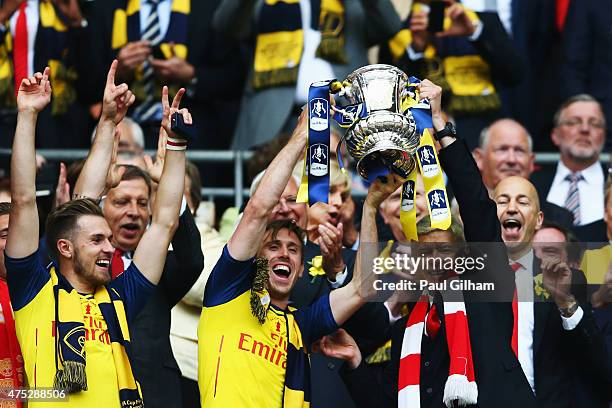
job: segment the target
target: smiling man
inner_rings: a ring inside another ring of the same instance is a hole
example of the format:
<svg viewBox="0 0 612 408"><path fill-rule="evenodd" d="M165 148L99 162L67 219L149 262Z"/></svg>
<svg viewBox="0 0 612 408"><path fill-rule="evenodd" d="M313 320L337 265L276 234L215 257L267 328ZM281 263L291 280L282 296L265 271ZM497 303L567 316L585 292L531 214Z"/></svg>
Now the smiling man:
<svg viewBox="0 0 612 408"><path fill-rule="evenodd" d="M517 295L513 308L514 319L512 345L525 375L541 407L574 407L587 406L576 400L576 395L569 391L579 381L587 383L590 388L588 392L595 393L605 375L606 369L602 365L606 355L601 334L596 324L584 290L586 280L582 271L570 268L567 263L558 258L538 259L534 252L533 243L535 232L541 228L543 220L537 191L529 181L520 177L509 177L499 183L492 194L497 206L497 214L501 225L502 238L506 246L511 267L515 272ZM534 278L539 275L542 283L538 294Z"/></svg>
<svg viewBox="0 0 612 408"><path fill-rule="evenodd" d="M283 194L295 165L302 156L306 145L308 116L303 112L290 140L268 167L257 189L249 201L239 225L224 249L207 282L198 332L199 344L199 383L202 407L252 406L257 407L308 407L311 397L308 353L313 342L335 330L351 316L373 293L361 289L372 287L372 275L365 267L362 274L360 259L358 255L353 278L350 283L318 298L312 305L299 310L289 306L291 291L304 270L303 260L304 232L291 220L270 221L269 217ZM377 243L375 216L378 205L403 183L398 177L388 177L387 184L377 181L372 184L365 202L362 220L362 242ZM367 252L361 245L359 251Z"/></svg>
<svg viewBox="0 0 612 408"><path fill-rule="evenodd" d="M50 101L49 67L43 74L39 73L22 81L17 97L18 117L11 160L11 194L13 198L5 257L8 284L15 318L17 336L22 349L27 383L30 388L52 388L70 395L67 401L30 401L28 406L63 407L101 406L108 407L143 407L143 398L136 376L132 370L129 326L149 299L160 279L170 240L176 228L183 189L185 165L185 150L168 152L149 229L142 236L133 256L133 262L121 276L111 282L112 232L98 204L90 199L79 199L62 204L49 214L46 224L47 245L54 262L46 267L41 264L39 253L39 225L35 187L34 134L38 115ZM134 100L126 84L114 85L115 60L108 74L100 127L113 130ZM169 119L162 123L169 132Z"/></svg>

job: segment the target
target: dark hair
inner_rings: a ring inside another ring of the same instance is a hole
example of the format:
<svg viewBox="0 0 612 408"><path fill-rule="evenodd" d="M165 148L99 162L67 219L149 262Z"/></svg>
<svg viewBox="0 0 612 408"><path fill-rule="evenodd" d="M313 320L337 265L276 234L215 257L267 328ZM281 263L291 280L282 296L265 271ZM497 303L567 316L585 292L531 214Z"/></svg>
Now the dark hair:
<svg viewBox="0 0 612 408"><path fill-rule="evenodd" d="M5 215L10 213L11 205L11 203L9 202L0 202L0 216Z"/></svg>
<svg viewBox="0 0 612 408"><path fill-rule="evenodd" d="M568 261L573 262L579 263L581 259L584 252L584 245L575 235L570 229L554 221L550 221L545 218L540 228L540 230L547 228L555 229L562 233L565 239L565 247L568 257Z"/></svg>
<svg viewBox="0 0 612 408"><path fill-rule="evenodd" d="M272 240L276 239L277 235L281 230L285 229L297 236L300 242L301 256L303 262L304 256L304 247L305 233L303 229L299 227L294 221L288 220L278 220L272 221L266 225L266 233L270 231Z"/></svg>
<svg viewBox="0 0 612 408"><path fill-rule="evenodd" d="M264 144L257 146L251 159L247 162L246 167L247 185L250 185L259 173L265 170L276 156L288 142L291 136L289 133L282 132L277 136Z"/></svg>
<svg viewBox="0 0 612 408"><path fill-rule="evenodd" d="M193 213L195 217L196 214L202 199L201 191L202 185L200 173L197 167L192 162L188 161L186 163L186 174L190 181L189 195L194 206Z"/></svg>
<svg viewBox="0 0 612 408"><path fill-rule="evenodd" d="M50 212L47 218L45 229L47 246L51 256L54 261L59 262L59 253L57 249L57 240L67 238L72 239L74 230L76 229L78 221L81 216L92 215L104 218L102 210L94 200L88 199L76 199L78 200L69 201L57 207Z"/></svg>
<svg viewBox="0 0 612 408"><path fill-rule="evenodd" d="M126 169L121 178L121 181L125 181L139 179L143 180L147 186L149 194L150 195L152 191L152 181L150 176L147 172L136 166L132 165L120 165Z"/></svg>

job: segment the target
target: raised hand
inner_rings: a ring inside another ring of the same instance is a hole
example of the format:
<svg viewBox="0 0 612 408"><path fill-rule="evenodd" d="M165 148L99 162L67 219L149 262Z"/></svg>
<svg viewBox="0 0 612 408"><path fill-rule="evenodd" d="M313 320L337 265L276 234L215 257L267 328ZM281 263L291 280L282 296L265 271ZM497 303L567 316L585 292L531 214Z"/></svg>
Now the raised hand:
<svg viewBox="0 0 612 408"><path fill-rule="evenodd" d="M21 112L30 112L37 113L43 110L50 102L52 92L49 80L50 68L46 67L43 73L37 72L31 77L23 79L18 90L17 101L18 110Z"/></svg>
<svg viewBox="0 0 612 408"><path fill-rule="evenodd" d="M545 288L552 296L556 304L562 308L566 307L568 303L572 303L575 299L571 293L571 281L572 273L570 267L564 262L557 258L547 258L542 260L541 267L543 278L543 284Z"/></svg>
<svg viewBox="0 0 612 408"><path fill-rule="evenodd" d="M342 255L343 224L340 222L336 228L330 223L326 223L318 225L318 234L319 232L318 244L320 248L322 256L322 267L329 279L333 281L335 280L337 274L343 272L345 265Z"/></svg>
<svg viewBox="0 0 612 408"><path fill-rule="evenodd" d="M362 358L361 353L354 339L343 329L338 329L338 331L331 335L326 336L321 339L319 346L322 353L329 357L345 360L351 369L355 369L360 365Z"/></svg>
<svg viewBox="0 0 612 408"><path fill-rule="evenodd" d="M437 38L461 36L468 37L474 35L477 25L468 15L463 5L452 0L447 0L447 3L451 5L446 10L446 14L451 20L451 24L449 28L442 32L436 33Z"/></svg>
<svg viewBox="0 0 612 408"><path fill-rule="evenodd" d="M161 124L166 133L169 138L176 138L181 139L183 138L178 136L171 130L170 123L171 114L178 112L183 116L184 123L189 125L192 124L192 116L186 108L179 109L181 100L186 90L181 87L173 99L172 105L169 104L168 87L164 86L162 90L162 103L163 111Z"/></svg>
<svg viewBox="0 0 612 408"><path fill-rule="evenodd" d="M62 161L60 164L60 171L57 185L55 193L54 207L57 207L69 201L70 201L70 196L69 191L70 187L67 181L67 172L65 164Z"/></svg>
<svg viewBox="0 0 612 408"><path fill-rule="evenodd" d="M378 209L383 201L392 194L400 187L401 187L406 180L394 173L391 173L383 178L385 179L378 178L370 185L367 197L366 196L365 204L377 209Z"/></svg>
<svg viewBox="0 0 612 408"><path fill-rule="evenodd" d="M113 147L110 164L107 174L105 191L107 192L111 189L117 186L121 181L121 179L126 170L125 167L116 165L120 135L115 131L113 143Z"/></svg>
<svg viewBox="0 0 612 408"><path fill-rule="evenodd" d="M166 145L167 137L166 132L164 128L160 127L157 150L156 155L155 161L154 162L150 156L143 156L147 171L154 182L159 183L162 173L164 165L166 152Z"/></svg>
<svg viewBox="0 0 612 408"><path fill-rule="evenodd" d="M112 63L107 75L107 79L103 99L102 113L100 121L111 120L116 126L125 116L128 109L135 101L135 97L129 89L127 84L123 83L119 85L115 85L115 79L118 63L116 59Z"/></svg>

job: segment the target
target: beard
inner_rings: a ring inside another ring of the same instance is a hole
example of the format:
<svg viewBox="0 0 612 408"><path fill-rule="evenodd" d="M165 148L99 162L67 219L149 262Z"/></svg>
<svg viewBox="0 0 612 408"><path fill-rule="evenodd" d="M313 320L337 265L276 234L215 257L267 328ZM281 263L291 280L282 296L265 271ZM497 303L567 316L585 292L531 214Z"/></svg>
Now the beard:
<svg viewBox="0 0 612 408"><path fill-rule="evenodd" d="M74 270L76 274L80 276L84 279L90 284L95 287L102 286L107 284L111 281L110 264L107 273L97 273L96 270L95 260L88 262L82 258L78 250L75 250Z"/></svg>

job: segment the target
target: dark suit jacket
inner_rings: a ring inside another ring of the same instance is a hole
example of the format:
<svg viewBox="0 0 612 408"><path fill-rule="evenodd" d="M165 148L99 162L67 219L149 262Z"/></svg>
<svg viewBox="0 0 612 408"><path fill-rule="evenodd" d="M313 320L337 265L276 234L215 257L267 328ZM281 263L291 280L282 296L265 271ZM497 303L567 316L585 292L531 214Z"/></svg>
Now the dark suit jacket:
<svg viewBox="0 0 612 408"><path fill-rule="evenodd" d="M546 201L549 192L551 187L557 170L557 166L546 166L531 175L530 180L535 187L538 193L542 210L546 218L556 222L572 230L580 242L608 242L607 235L606 226L602 219L586 225L576 226L573 225L573 217L568 210ZM604 178L608 173L608 169L606 165L602 164L602 169L604 173Z"/></svg>
<svg viewBox="0 0 612 408"><path fill-rule="evenodd" d="M311 404L312 408L325 407L333 408L353 406L350 396L337 371L342 367L342 361L337 359L327 357L320 353L313 353L311 357ZM304 248L304 273L292 290L291 300L297 308L307 307L320 297L330 293L331 287L325 275L314 277L309 274L310 262L314 256L321 255L319 246L309 241ZM348 275L344 284L348 283L351 279L356 255L355 251L344 248L342 253L344 261L347 267Z"/></svg>
<svg viewBox="0 0 612 408"><path fill-rule="evenodd" d="M213 31L211 23L213 13L220 0L211 1L191 1L191 11L188 19L187 38L188 55L186 60L195 67L197 81L196 85L186 84L178 84L187 88L188 92L183 99L182 107L188 107L194 118L194 123L198 130L198 139L189 145L193 148L227 148L230 142L239 108L239 103L246 71L242 49L234 42L224 39ZM92 89L96 90L94 99L101 100L107 70L116 54L111 48L111 40L114 10L125 6L125 0L95 1L92 13L93 19L90 24L93 35L90 46L93 62L96 69L96 82L91 84Z"/></svg>
<svg viewBox="0 0 612 408"><path fill-rule="evenodd" d="M587 283L583 272L575 269L572 272L572 291L584 312L584 316L576 328L570 331L563 329L561 315L553 301L535 301L534 306L533 350L536 396L540 407L582 407L586 397L590 399L609 393L610 386L607 365L607 353L603 335L597 325L590 305L587 300ZM533 271L534 276L541 273L540 261L534 257ZM580 389L586 395L577 400L576 389Z"/></svg>
<svg viewBox="0 0 612 408"><path fill-rule="evenodd" d="M475 294L465 291L464 296L466 305L476 380L478 387L478 406L483 407L535 407L536 403L516 357L510 347L512 331L512 311L510 302L476 302ZM465 227L464 231L467 242L492 242L496 244L484 249L487 255L485 279L494 282L499 295L509 300L514 290L513 276L508 267L507 255L501 240L501 231L494 203L490 200L475 163L464 141L457 141L441 151L439 157L457 198ZM362 407L388 407L397 405L397 389L400 352L407 316L393 324L390 334L392 342L391 361L383 366L369 367L363 363L354 371L343 369L344 378L356 403ZM448 375L449 357L445 333L445 324L442 320L442 329L434 339L423 338L421 357L421 406L426 407L444 407L443 399L444 387ZM438 299L434 298L439 314L443 318L443 303ZM473 280L481 277L471 276Z"/></svg>
<svg viewBox="0 0 612 408"><path fill-rule="evenodd" d="M592 95L601 103L608 122L612 121L612 37L610 33L612 26L612 11L607 4L597 0L578 0L570 2L563 39L563 59L561 88L565 98L582 93L587 93ZM608 128L607 147L611 146L611 134Z"/></svg>
<svg viewBox="0 0 612 408"><path fill-rule="evenodd" d="M179 218L179 225L172 240L172 251L168 252L161 279L153 295L130 327L132 358L131 362L134 373L141 386L144 400L147 407L182 407L180 379L182 374L173 355L169 339L171 310L193 285L199 276L204 266L204 259L201 249L200 235L192 215L188 209Z"/></svg>

